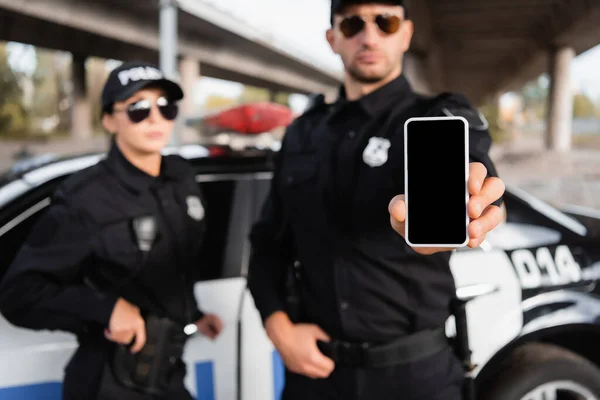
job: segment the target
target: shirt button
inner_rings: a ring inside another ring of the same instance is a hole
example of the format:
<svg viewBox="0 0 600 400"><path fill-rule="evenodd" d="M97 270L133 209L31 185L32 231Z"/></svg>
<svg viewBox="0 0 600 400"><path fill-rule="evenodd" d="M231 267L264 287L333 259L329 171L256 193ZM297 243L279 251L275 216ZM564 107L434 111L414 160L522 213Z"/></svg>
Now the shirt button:
<svg viewBox="0 0 600 400"><path fill-rule="evenodd" d="M349 138L354 138L356 136L356 132L354 130L350 130L347 134Z"/></svg>
<svg viewBox="0 0 600 400"><path fill-rule="evenodd" d="M343 311L347 310L349 306L347 302L344 301L340 303L340 307Z"/></svg>

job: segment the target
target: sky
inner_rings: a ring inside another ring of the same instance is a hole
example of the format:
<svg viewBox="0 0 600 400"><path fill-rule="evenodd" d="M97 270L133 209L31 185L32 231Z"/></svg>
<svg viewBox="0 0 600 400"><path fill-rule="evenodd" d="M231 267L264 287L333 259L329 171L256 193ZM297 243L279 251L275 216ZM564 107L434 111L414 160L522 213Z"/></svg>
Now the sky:
<svg viewBox="0 0 600 400"><path fill-rule="evenodd" d="M260 32L262 37L273 45L283 49L320 66L334 70L341 68L341 62L331 51L325 39L325 32L329 25L330 0L305 0L299 1L283 0L195 0L211 6L238 19L243 23ZM596 101L600 100L600 44L577 57L572 64L571 73L575 91L583 91ZM236 83L217 80L206 77L197 82L194 92L194 102L199 105L203 104L206 98L211 95L236 97L242 92L242 86ZM27 69L35 66L31 59L19 52L19 57L13 56L12 60L19 63L21 68ZM296 111L301 111L306 103L306 96L294 95L291 99L292 108ZM20 49L14 48L16 54Z"/></svg>

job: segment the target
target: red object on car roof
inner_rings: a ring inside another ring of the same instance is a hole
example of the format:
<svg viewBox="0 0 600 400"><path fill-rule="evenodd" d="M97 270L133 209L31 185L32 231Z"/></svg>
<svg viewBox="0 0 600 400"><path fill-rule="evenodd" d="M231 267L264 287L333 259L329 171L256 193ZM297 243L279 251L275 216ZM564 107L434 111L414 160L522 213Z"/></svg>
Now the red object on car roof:
<svg viewBox="0 0 600 400"><path fill-rule="evenodd" d="M289 108L277 103L263 102L245 104L221 111L213 115L210 115L203 118L203 124L211 130L221 131L231 131L244 134L256 134L266 132L278 127L287 126L292 122L293 117L292 112Z"/></svg>

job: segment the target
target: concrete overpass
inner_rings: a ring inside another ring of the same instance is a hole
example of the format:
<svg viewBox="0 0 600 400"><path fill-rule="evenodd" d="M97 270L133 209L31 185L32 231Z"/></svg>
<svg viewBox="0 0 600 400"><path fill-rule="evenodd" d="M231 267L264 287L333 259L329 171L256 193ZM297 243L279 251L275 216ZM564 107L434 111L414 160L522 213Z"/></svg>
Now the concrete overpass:
<svg viewBox="0 0 600 400"><path fill-rule="evenodd" d="M73 76L75 92L74 134L82 138L90 135L89 108L85 100L85 61L88 56L122 60L140 59L160 63L159 0L130 1L114 0L0 0L0 40L20 42L46 48L71 52L73 56ZM186 91L200 75L229 80L266 88L274 92L280 91L306 94L316 92L330 92L340 84L341 76L318 66L318 60L302 59L275 46L242 21L237 20L200 1L194 0L178 0L177 19L177 47L180 58L180 81ZM182 107L185 114L190 108L189 95Z"/></svg>
<svg viewBox="0 0 600 400"><path fill-rule="evenodd" d="M546 71L550 74L552 84L547 147L560 150L569 149L572 99L569 92L569 65L575 56L600 43L600 0L407 0L411 17L416 25L415 36L405 62L405 73L416 89L422 92L458 91L465 93L475 104L516 87ZM113 0L51 0L0 0L0 40L12 40L44 47L69 51L74 54L74 73L76 94L85 94L83 61L89 55L125 60L137 58L158 61L159 47L158 0L149 0L145 2ZM275 47L242 22L222 13L200 0L178 0L178 48L181 59L180 76L184 88L192 83L200 74L283 91L300 93L329 92L339 84L339 76L315 65L315 61L305 57L300 58ZM79 100L80 115L85 115L85 105ZM86 131L84 123L73 129L77 132Z"/></svg>
<svg viewBox="0 0 600 400"><path fill-rule="evenodd" d="M410 14L416 25L415 36L411 46L411 54L406 61L406 71L423 91L438 91L455 90L463 92L476 104L491 96L519 88L527 81L548 72L551 80L548 134L547 147L558 150L568 150L570 143L570 126L572 115L572 97L570 91L570 64L574 57L600 43L600 0L409 0Z"/></svg>

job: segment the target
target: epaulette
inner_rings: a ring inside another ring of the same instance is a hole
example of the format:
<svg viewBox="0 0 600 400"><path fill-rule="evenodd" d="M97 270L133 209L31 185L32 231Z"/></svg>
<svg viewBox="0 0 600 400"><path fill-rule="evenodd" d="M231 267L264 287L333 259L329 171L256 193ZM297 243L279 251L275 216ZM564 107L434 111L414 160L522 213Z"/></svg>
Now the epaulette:
<svg viewBox="0 0 600 400"><path fill-rule="evenodd" d="M314 94L310 96L309 95L309 100L304 112L305 114L319 109L327 104L325 101L325 97L324 94Z"/></svg>
<svg viewBox="0 0 600 400"><path fill-rule="evenodd" d="M428 101L432 103L431 111L436 115L443 116L459 116L465 118L469 125L470 129L478 131L484 131L488 130L489 126L488 122L484 116L472 106L465 96L459 93L447 92L442 93L428 98Z"/></svg>
<svg viewBox="0 0 600 400"><path fill-rule="evenodd" d="M303 126L305 129L307 123L310 125L313 118L319 114L327 113L332 107L332 105L327 103L323 94L314 94L309 97L309 101L302 114L295 118L288 128L289 131L299 126ZM310 128L302 130L310 131Z"/></svg>
<svg viewBox="0 0 600 400"><path fill-rule="evenodd" d="M302 118L306 116L310 116L320 112L325 112L332 108L332 104L326 103L324 94L314 94L309 97L309 101L303 113L297 118Z"/></svg>
<svg viewBox="0 0 600 400"><path fill-rule="evenodd" d="M73 195L88 185L96 181L96 177L100 174L101 170L100 169L99 164L95 164L77 172L73 174L67 178L60 184L55 193L55 196L68 196Z"/></svg>

